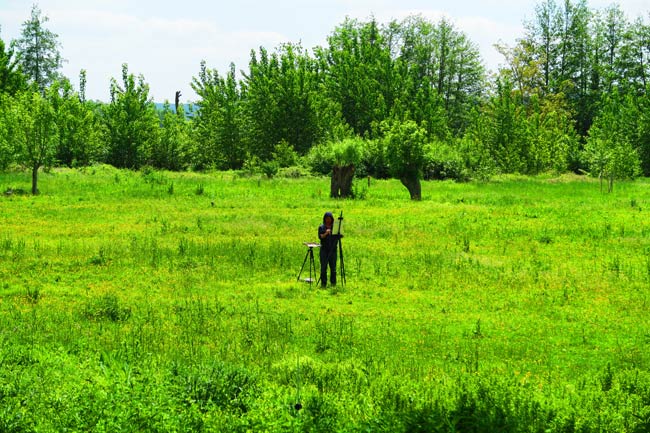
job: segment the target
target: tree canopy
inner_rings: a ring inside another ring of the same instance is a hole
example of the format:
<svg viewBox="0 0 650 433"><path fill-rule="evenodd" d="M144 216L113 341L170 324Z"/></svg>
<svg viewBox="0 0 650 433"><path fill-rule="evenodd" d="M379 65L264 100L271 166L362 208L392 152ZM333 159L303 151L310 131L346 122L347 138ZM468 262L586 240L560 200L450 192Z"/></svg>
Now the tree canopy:
<svg viewBox="0 0 650 433"><path fill-rule="evenodd" d="M191 110L175 110L167 103L156 111L144 76L131 74L125 63L120 81L111 79L111 100L107 104L85 100L86 75L82 70L78 91L59 71L62 62L57 35L45 28L48 20L35 5L19 39L7 45L0 39L0 115L9 120L11 109L34 98L21 96L33 86L55 113L56 145L52 163L71 166L103 162L126 168L154 167L175 170L191 169L258 170L272 176L283 166L301 164L329 174L328 143L358 143L361 149L354 173L382 177L391 175L400 178L416 198L416 181L428 176L463 179L499 173L535 174L548 171L604 174L604 155L619 155L622 162L607 172L613 177L650 175L650 82L650 24L640 18L631 23L617 4L603 9L591 9L585 0L541 0L514 46L498 45L505 66L488 76L476 44L446 18L435 22L419 15L380 24L374 17L367 20L346 19L332 30L325 45L308 50L296 43L284 43L272 50L262 47L251 51L247 68L238 73L234 63L222 74L203 61L190 83L198 98ZM6 168L19 159L6 122L0 129L0 166Z"/></svg>

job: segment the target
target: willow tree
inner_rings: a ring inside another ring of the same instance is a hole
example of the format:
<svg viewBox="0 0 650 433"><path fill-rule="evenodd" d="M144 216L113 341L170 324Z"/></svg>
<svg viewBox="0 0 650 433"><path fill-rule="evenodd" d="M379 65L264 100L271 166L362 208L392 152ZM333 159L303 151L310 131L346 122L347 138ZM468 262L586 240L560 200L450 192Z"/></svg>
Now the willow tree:
<svg viewBox="0 0 650 433"><path fill-rule="evenodd" d="M412 200L421 200L421 179L423 175L423 170L425 162L425 146L427 139L427 131L420 127L413 121L406 121L390 124L386 123L384 124L387 158L389 162L390 171L392 176L400 180L403 185L408 189Z"/></svg>
<svg viewBox="0 0 650 433"><path fill-rule="evenodd" d="M352 185L356 169L360 162L362 154L362 140L358 138L349 138L336 143L332 145L333 159L330 196L333 198L345 198L353 196Z"/></svg>

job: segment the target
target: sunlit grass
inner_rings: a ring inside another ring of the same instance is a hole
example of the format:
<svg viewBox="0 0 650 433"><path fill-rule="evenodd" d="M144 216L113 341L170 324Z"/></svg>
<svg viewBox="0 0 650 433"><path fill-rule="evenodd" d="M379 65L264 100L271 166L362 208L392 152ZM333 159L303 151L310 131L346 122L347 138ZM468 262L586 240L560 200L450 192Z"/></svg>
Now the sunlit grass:
<svg viewBox="0 0 650 433"><path fill-rule="evenodd" d="M237 425L266 425L271 430L353 430L373 426L378 430L408 429L410 417L449 416L460 408L462 391L473 395L489 383L499 408L510 398L541 405L536 423L545 428L590 425L595 399L618 401L623 410L609 407L611 432L622 425L642 425L649 383L648 285L650 281L650 195L647 181L617 184L614 194L602 194L596 182L577 177L504 178L486 183L424 183L422 202L412 202L398 181L372 181L364 200L330 201L327 178L269 179L241 177L234 173L201 174L118 171L106 166L80 170L60 170L41 175L41 196L15 195L0 197L0 319L3 342L0 370L6 384L6 404L16 403L25 377L40 374L44 377L24 405L22 422L49 430L72 426L79 415L95 421L87 426L128 425L119 410L169 430L190 420L215 431ZM344 252L348 285L323 290L295 280L305 253L303 242L316 240L316 229L326 209L345 214ZM52 419L53 406L65 394L74 399L94 398L117 409L111 417L91 404L63 406ZM23 174L0 175L0 190L27 188L29 179ZM509 415L530 426L532 413L517 411ZM300 418L292 407L299 399L305 408ZM624 387L637 374L636 392ZM608 386L624 394L599 395ZM177 415L161 418L163 407ZM243 390L232 394L231 382ZM8 425L13 411L1 418Z"/></svg>

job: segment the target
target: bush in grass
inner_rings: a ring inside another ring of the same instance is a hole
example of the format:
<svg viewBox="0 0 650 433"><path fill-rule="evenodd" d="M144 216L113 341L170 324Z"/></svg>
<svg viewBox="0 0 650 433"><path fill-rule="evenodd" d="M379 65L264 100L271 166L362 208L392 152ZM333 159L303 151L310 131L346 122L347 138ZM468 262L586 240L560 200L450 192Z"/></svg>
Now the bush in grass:
<svg viewBox="0 0 650 433"><path fill-rule="evenodd" d="M197 405L201 411L207 411L215 407L234 413L247 413L250 409L250 401L257 390L257 378L250 370L220 362L215 362L208 365L200 365L193 367L175 366L172 372L174 385L178 388L178 393L186 403Z"/></svg>
<svg viewBox="0 0 650 433"><path fill-rule="evenodd" d="M284 168L294 166L297 162L299 158L298 154L290 144L286 141L282 139L275 147L273 153L272 151L273 160L278 164L279 168Z"/></svg>
<svg viewBox="0 0 650 433"><path fill-rule="evenodd" d="M278 171L277 176L283 178L287 178L294 179L306 177L310 176L310 173L308 169L301 166L289 166L291 167L280 168Z"/></svg>
<svg viewBox="0 0 650 433"><path fill-rule="evenodd" d="M109 293L90 301L86 305L83 312L84 316L92 320L108 320L114 322L121 322L129 319L131 315L131 309L120 305L120 301L116 295Z"/></svg>

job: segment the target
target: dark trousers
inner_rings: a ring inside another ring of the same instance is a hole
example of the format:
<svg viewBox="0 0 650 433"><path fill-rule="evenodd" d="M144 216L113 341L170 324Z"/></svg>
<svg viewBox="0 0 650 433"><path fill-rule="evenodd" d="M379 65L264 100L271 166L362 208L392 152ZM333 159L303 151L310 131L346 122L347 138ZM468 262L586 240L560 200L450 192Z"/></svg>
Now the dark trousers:
<svg viewBox="0 0 650 433"><path fill-rule="evenodd" d="M320 249L320 259L321 269L320 276L321 284L324 288L327 284L327 270L328 264L330 271L330 281L331 285L336 286L336 267L337 257L336 244L330 249Z"/></svg>

